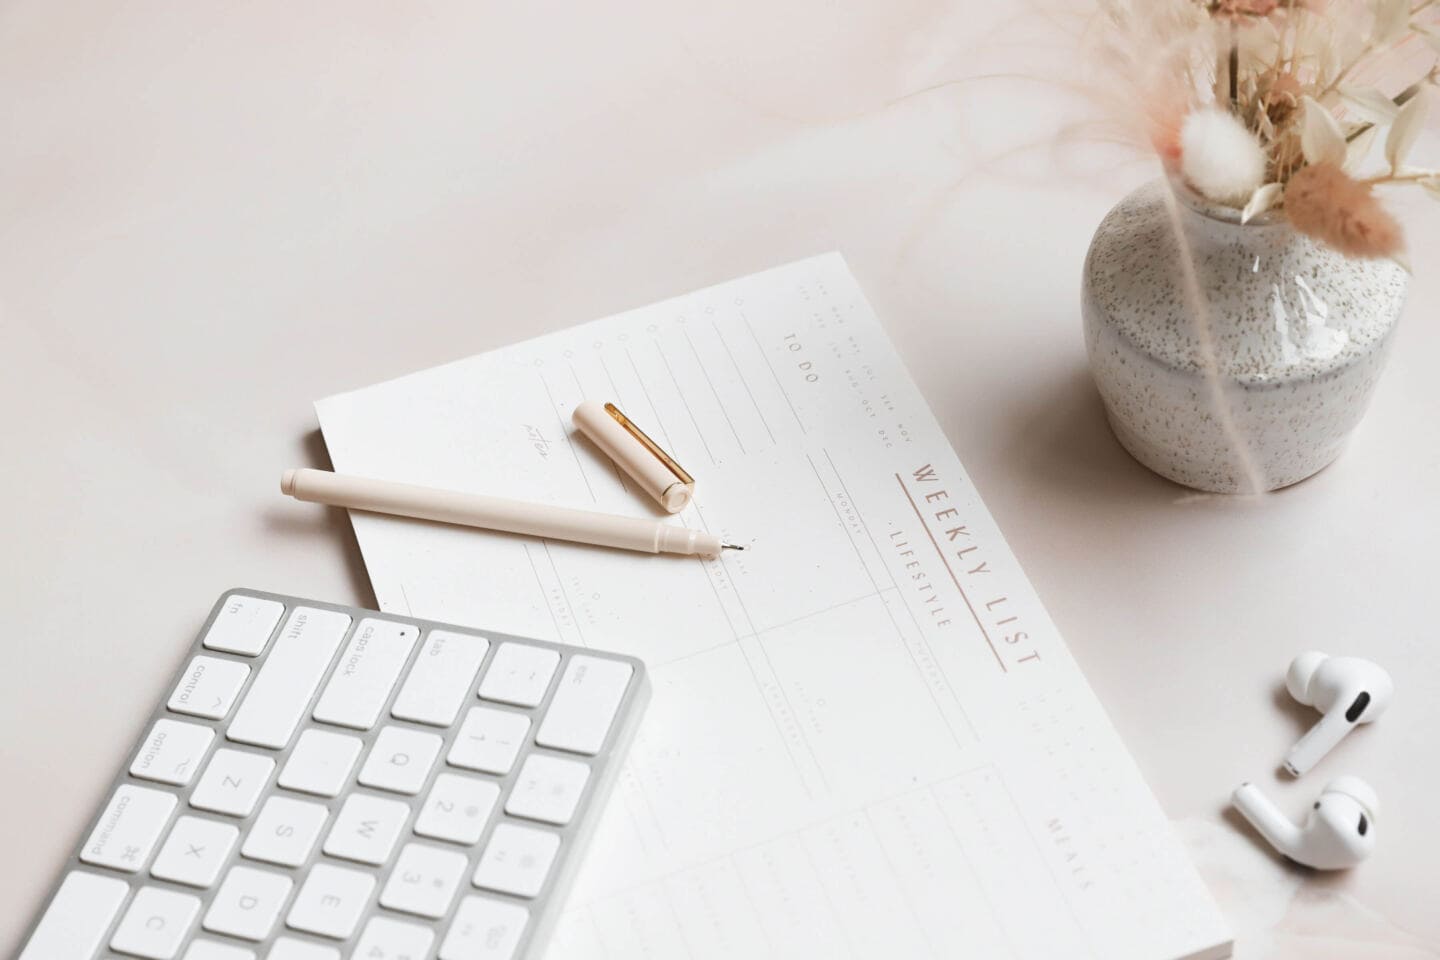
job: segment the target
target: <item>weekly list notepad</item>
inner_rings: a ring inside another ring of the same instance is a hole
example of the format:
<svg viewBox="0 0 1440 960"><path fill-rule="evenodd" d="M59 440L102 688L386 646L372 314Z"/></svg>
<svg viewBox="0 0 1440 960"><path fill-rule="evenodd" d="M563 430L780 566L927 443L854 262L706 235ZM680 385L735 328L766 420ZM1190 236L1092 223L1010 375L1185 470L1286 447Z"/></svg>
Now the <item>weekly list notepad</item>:
<svg viewBox="0 0 1440 960"><path fill-rule="evenodd" d="M352 522L382 609L636 655L651 666L655 694L548 954L568 958L913 958L1163 960L1228 956L1230 939L1220 913L840 256L831 253L319 402L316 409L337 471L639 516L660 516L656 506L569 424L580 400L613 401L697 478L696 500L672 522L705 528L747 548L712 561L643 555L355 513Z"/></svg>

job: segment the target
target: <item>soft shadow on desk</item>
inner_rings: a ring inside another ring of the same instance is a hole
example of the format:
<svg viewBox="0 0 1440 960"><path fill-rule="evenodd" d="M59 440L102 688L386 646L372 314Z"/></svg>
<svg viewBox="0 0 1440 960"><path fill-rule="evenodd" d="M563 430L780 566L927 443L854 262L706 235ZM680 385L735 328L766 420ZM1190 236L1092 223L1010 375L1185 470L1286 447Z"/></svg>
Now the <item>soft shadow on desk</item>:
<svg viewBox="0 0 1440 960"><path fill-rule="evenodd" d="M1300 877L1310 877L1319 872L1301 865L1278 853L1233 806L1227 804L1220 812L1221 819L1231 828L1246 839L1256 849L1269 858L1273 858L1289 872Z"/></svg>
<svg viewBox="0 0 1440 960"><path fill-rule="evenodd" d="M1166 503L1188 502L1200 496L1156 475L1135 461L1116 440L1106 419L1103 405L1088 369L1082 365L1027 392L1031 403L1017 410L1014 434L1018 459L1029 476L1047 486L1053 495L1100 505L1107 502L1133 504L1137 502Z"/></svg>
<svg viewBox="0 0 1440 960"><path fill-rule="evenodd" d="M1352 884L1351 871L1345 870L1323 871L1302 865L1282 855L1267 843L1239 812L1227 805L1220 813L1220 818L1229 827L1241 835L1266 857L1274 860L1278 866L1292 876L1303 881L1308 889L1321 889L1344 888ZM1303 810L1295 819L1303 820ZM1285 811L1286 815L1290 815L1291 811Z"/></svg>
<svg viewBox="0 0 1440 960"><path fill-rule="evenodd" d="M297 501L286 500L266 511L264 518L267 529L278 535L291 538L326 539L335 545L345 565L357 605L377 609L375 597L347 511L343 508L304 504L305 510L296 510ZM334 469L319 429L305 435L301 442L306 466L326 470Z"/></svg>

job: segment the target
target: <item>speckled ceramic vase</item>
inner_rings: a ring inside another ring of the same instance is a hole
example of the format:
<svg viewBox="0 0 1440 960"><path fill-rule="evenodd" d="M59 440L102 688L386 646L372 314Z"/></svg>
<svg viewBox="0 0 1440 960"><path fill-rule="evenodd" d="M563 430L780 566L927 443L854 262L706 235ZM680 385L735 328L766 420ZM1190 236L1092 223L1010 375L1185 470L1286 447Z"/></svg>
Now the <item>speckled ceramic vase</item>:
<svg viewBox="0 0 1440 960"><path fill-rule="evenodd" d="M1293 231L1279 215L1265 215L1242 226L1236 210L1210 204L1182 188L1155 181L1127 197L1105 217L1092 241L1083 270L1083 309L1087 347L1093 372L1115 436L1140 463L1175 482L1204 491L1242 493L1277 489L1305 479L1331 463L1362 416L1383 366L1407 290L1407 273L1390 260L1358 260L1342 256Z"/></svg>

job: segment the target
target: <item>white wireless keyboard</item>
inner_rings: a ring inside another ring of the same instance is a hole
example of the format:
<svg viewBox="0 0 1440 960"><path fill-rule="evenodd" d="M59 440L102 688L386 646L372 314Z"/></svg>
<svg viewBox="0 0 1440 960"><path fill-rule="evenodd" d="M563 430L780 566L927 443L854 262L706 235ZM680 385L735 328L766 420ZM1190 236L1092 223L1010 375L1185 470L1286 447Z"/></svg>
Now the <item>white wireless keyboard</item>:
<svg viewBox="0 0 1440 960"><path fill-rule="evenodd" d="M506 960L538 957L638 721L649 686L640 660L243 589L222 595L24 943L19 960L89 960L114 957L184 960Z"/></svg>

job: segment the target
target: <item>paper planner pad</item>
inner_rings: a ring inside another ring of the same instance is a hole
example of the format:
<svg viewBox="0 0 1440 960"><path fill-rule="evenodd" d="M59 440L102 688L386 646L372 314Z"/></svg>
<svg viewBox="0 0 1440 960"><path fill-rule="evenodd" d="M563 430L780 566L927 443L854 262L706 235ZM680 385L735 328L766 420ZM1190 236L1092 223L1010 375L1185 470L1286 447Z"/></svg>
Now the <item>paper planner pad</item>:
<svg viewBox="0 0 1440 960"><path fill-rule="evenodd" d="M569 423L580 400L613 401L697 478L695 502L673 521L707 529L747 548L715 560L645 555L355 513L353 524L381 609L637 655L651 666L654 696L547 955L568 958L914 958L1156 960L1229 955L1226 924L839 254L831 253L319 402L316 408L336 471L638 516L663 514Z"/></svg>

